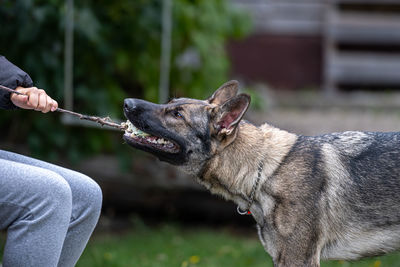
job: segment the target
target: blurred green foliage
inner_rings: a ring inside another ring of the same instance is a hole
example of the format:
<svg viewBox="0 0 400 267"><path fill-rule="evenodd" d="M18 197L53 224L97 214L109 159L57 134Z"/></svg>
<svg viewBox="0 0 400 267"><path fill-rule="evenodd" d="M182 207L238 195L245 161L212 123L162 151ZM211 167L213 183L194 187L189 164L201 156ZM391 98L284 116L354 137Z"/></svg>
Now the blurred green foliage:
<svg viewBox="0 0 400 267"><path fill-rule="evenodd" d="M75 1L74 56L74 108L77 112L104 116L108 115L114 118L122 118L122 104L125 97L140 97L157 102L160 61L161 17L162 0L126 0L104 1L84 0ZM190 97L203 98L209 96L211 92L228 79L229 61L224 48L228 39L243 37L251 28L250 18L240 11L233 9L226 0L203 1L199 0L173 0L173 27L170 93L172 97L184 95ZM30 74L36 86L44 89L63 106L63 81L65 10L65 1L57 0L4 0L0 6L0 53ZM63 154L76 161L83 155L120 149L122 142L119 136L94 129L67 126L60 124L60 116L55 114L45 115L34 112L21 110L13 112L0 111L0 126L3 130L0 134L3 141L29 145L33 155L55 160L59 154Z"/></svg>

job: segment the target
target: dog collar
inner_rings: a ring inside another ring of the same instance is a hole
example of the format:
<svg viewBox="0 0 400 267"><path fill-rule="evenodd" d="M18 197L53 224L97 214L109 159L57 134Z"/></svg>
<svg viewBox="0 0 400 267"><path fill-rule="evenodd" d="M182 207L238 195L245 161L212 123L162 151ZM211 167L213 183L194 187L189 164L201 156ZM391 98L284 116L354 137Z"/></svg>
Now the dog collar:
<svg viewBox="0 0 400 267"><path fill-rule="evenodd" d="M239 204L237 207L237 212L241 215L251 215L250 208L254 202L255 193L258 187L259 183L261 179L261 175L263 168L264 163L262 162L261 161L258 165L258 171L257 178L254 184L253 185L249 200L247 207L244 211L241 210Z"/></svg>

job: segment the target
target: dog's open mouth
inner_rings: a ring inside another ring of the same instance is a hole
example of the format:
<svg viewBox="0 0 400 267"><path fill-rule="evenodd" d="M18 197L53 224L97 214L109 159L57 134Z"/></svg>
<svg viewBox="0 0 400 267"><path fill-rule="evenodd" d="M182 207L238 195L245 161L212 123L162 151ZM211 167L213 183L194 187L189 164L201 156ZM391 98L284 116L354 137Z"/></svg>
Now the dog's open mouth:
<svg viewBox="0 0 400 267"><path fill-rule="evenodd" d="M134 144L152 148L160 150L171 153L175 153L179 152L179 146L173 142L165 138L149 134L141 130L136 127L128 120L122 123L122 126L125 127L125 132L124 136L130 142L134 143Z"/></svg>

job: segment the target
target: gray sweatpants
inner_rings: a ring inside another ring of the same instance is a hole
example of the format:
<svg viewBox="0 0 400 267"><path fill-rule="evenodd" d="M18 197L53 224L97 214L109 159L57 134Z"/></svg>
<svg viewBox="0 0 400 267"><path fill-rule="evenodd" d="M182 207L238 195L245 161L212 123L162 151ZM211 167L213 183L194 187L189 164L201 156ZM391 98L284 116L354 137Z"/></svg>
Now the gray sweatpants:
<svg viewBox="0 0 400 267"><path fill-rule="evenodd" d="M3 267L15 267L30 266L35 267L74 266L82 253L97 222L100 214L102 199L101 189L92 179L80 173L44 162L17 154L0 150L0 229L7 229L7 238L4 251L3 262Z"/></svg>

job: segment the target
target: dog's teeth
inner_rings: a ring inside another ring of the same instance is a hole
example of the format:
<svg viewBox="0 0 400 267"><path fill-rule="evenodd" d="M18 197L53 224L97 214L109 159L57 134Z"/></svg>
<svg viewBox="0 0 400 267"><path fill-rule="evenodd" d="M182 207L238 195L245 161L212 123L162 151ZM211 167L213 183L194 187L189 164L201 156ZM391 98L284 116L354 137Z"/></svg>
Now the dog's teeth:
<svg viewBox="0 0 400 267"><path fill-rule="evenodd" d="M168 140L166 139L153 136L137 128L128 120L127 121L120 124L127 129L124 130L126 134L133 138L139 138L145 140L150 143L163 146L164 147L169 148L173 148L174 144Z"/></svg>

